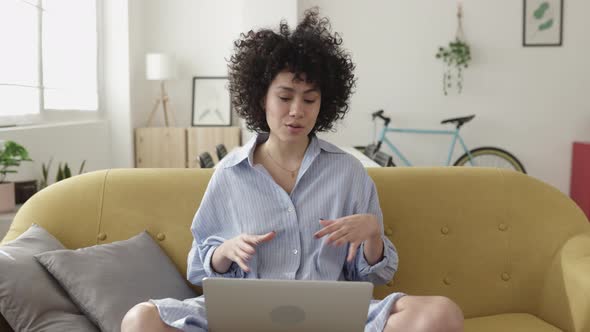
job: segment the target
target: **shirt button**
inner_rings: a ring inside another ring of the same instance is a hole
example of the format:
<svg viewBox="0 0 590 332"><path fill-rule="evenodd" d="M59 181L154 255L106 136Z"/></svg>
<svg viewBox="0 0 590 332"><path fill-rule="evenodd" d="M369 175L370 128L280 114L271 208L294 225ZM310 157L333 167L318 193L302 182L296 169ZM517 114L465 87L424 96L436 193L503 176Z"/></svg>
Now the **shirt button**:
<svg viewBox="0 0 590 332"><path fill-rule="evenodd" d="M297 249L293 249L292 252L295 256L296 255L298 254L298 250Z"/></svg>
<svg viewBox="0 0 590 332"><path fill-rule="evenodd" d="M291 207L289 207L288 210L289 213L291 213L295 210Z"/></svg>

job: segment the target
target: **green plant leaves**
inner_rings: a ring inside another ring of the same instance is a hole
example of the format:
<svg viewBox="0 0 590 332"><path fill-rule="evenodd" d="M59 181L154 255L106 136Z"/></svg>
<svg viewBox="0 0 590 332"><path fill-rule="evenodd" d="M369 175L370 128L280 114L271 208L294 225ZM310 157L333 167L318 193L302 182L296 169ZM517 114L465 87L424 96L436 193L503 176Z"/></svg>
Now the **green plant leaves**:
<svg viewBox="0 0 590 332"><path fill-rule="evenodd" d="M443 91L446 96L448 94L448 90L453 86L452 82L451 67L454 67L457 73L457 81L456 85L459 92L461 92L463 87L462 82L463 77L462 74L462 68L468 68L469 63L471 60L471 54L469 45L464 41L456 38L455 41L451 41L448 47L439 47L438 51L435 56L437 58L442 60L447 66L446 71L443 76Z"/></svg>
<svg viewBox="0 0 590 332"><path fill-rule="evenodd" d="M553 27L554 21L554 19L550 17L545 17L549 15L545 15L547 14L551 15L550 14L550 6L548 2L542 2L538 7L537 9L533 11L533 17L538 20L545 19L549 19L542 23L537 27L539 31L547 30Z"/></svg>
<svg viewBox="0 0 590 332"><path fill-rule="evenodd" d="M63 173L65 178L70 178L71 176L71 172L69 167L67 163L65 163Z"/></svg>
<svg viewBox="0 0 590 332"><path fill-rule="evenodd" d="M3 149L0 152L0 183L4 181L6 177L7 173L17 173L17 170L9 169L12 167L16 167L20 166L20 163L24 161L32 161L29 156L28 151L24 147L13 141L4 141Z"/></svg>
<svg viewBox="0 0 590 332"><path fill-rule="evenodd" d="M553 19L550 19L550 20L540 25L539 25L538 29L541 31L549 29L553 26Z"/></svg>
<svg viewBox="0 0 590 332"><path fill-rule="evenodd" d="M461 66L466 68L471 59L470 46L465 42L458 39L453 42L450 42L448 48L440 47L435 57L443 60L448 65L457 67Z"/></svg>
<svg viewBox="0 0 590 332"><path fill-rule="evenodd" d="M533 16L537 19L539 19L543 18L543 17L548 9L549 9L549 4L546 2L542 2L537 9L533 12Z"/></svg>
<svg viewBox="0 0 590 332"><path fill-rule="evenodd" d="M59 163L55 181L56 182L72 177L72 173L70 168L67 162L63 163ZM43 181L46 187L48 185L47 180L47 176L49 168L49 167L45 168L45 164L43 164L42 167L43 177L44 177ZM79 170L78 174L82 174L86 161L85 159L81 164ZM51 165L51 160L50 163Z"/></svg>
<svg viewBox="0 0 590 332"><path fill-rule="evenodd" d="M64 179L64 173L61 162L58 165L58 169L55 182L58 182Z"/></svg>
<svg viewBox="0 0 590 332"><path fill-rule="evenodd" d="M79 169L78 174L82 174L86 161L85 159L81 164L80 168Z"/></svg>

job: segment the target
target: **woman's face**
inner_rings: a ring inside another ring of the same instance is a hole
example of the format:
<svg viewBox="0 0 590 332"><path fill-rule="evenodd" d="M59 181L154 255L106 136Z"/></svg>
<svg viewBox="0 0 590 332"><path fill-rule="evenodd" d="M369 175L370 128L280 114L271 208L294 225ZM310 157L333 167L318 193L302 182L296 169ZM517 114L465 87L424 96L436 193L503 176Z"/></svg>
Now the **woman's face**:
<svg viewBox="0 0 590 332"><path fill-rule="evenodd" d="M288 71L281 71L274 79L271 83L264 101L265 106L266 118L271 134L276 136L282 141L290 142L307 141L307 136L314 128L321 104L321 94L318 88L314 85L305 82L305 75L301 75L301 80L294 80L295 74Z"/></svg>

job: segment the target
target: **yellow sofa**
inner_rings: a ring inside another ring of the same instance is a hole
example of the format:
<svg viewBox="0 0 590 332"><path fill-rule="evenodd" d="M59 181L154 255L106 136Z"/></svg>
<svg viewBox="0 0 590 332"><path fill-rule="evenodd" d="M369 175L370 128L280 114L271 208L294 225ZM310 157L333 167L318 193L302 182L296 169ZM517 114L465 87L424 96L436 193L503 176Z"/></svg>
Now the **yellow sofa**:
<svg viewBox="0 0 590 332"><path fill-rule="evenodd" d="M416 295L444 295L458 302L466 317L466 331L590 331L590 225L584 215L570 199L554 188L523 174L495 169L470 168L370 168L369 172L377 186L384 216L385 232L397 247L400 255L399 269L393 281L375 289L375 297L381 297L393 291L401 291ZM186 272L186 259L192 239L189 227L211 175L211 170L189 169L118 169L89 173L57 183L36 194L20 210L2 243L10 241L26 230L34 222L43 226L69 248L77 248L127 239L146 229L169 255L181 272ZM10 331L5 322L0 331Z"/></svg>

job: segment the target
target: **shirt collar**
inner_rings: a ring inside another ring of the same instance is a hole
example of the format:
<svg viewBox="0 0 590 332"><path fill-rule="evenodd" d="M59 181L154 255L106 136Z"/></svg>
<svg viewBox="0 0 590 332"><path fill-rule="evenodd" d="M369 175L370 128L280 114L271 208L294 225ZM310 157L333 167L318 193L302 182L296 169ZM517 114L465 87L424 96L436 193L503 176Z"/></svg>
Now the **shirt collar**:
<svg viewBox="0 0 590 332"><path fill-rule="evenodd" d="M227 156L220 166L224 168L232 167L239 164L247 159L250 166L253 167L254 163L253 156L256 146L264 142L268 139L269 135L268 133L258 133L245 144L237 149L235 152ZM319 155L321 150L331 153L345 153L344 151L332 144L320 139L313 135L310 143L307 149L302 163L302 167L310 163Z"/></svg>

